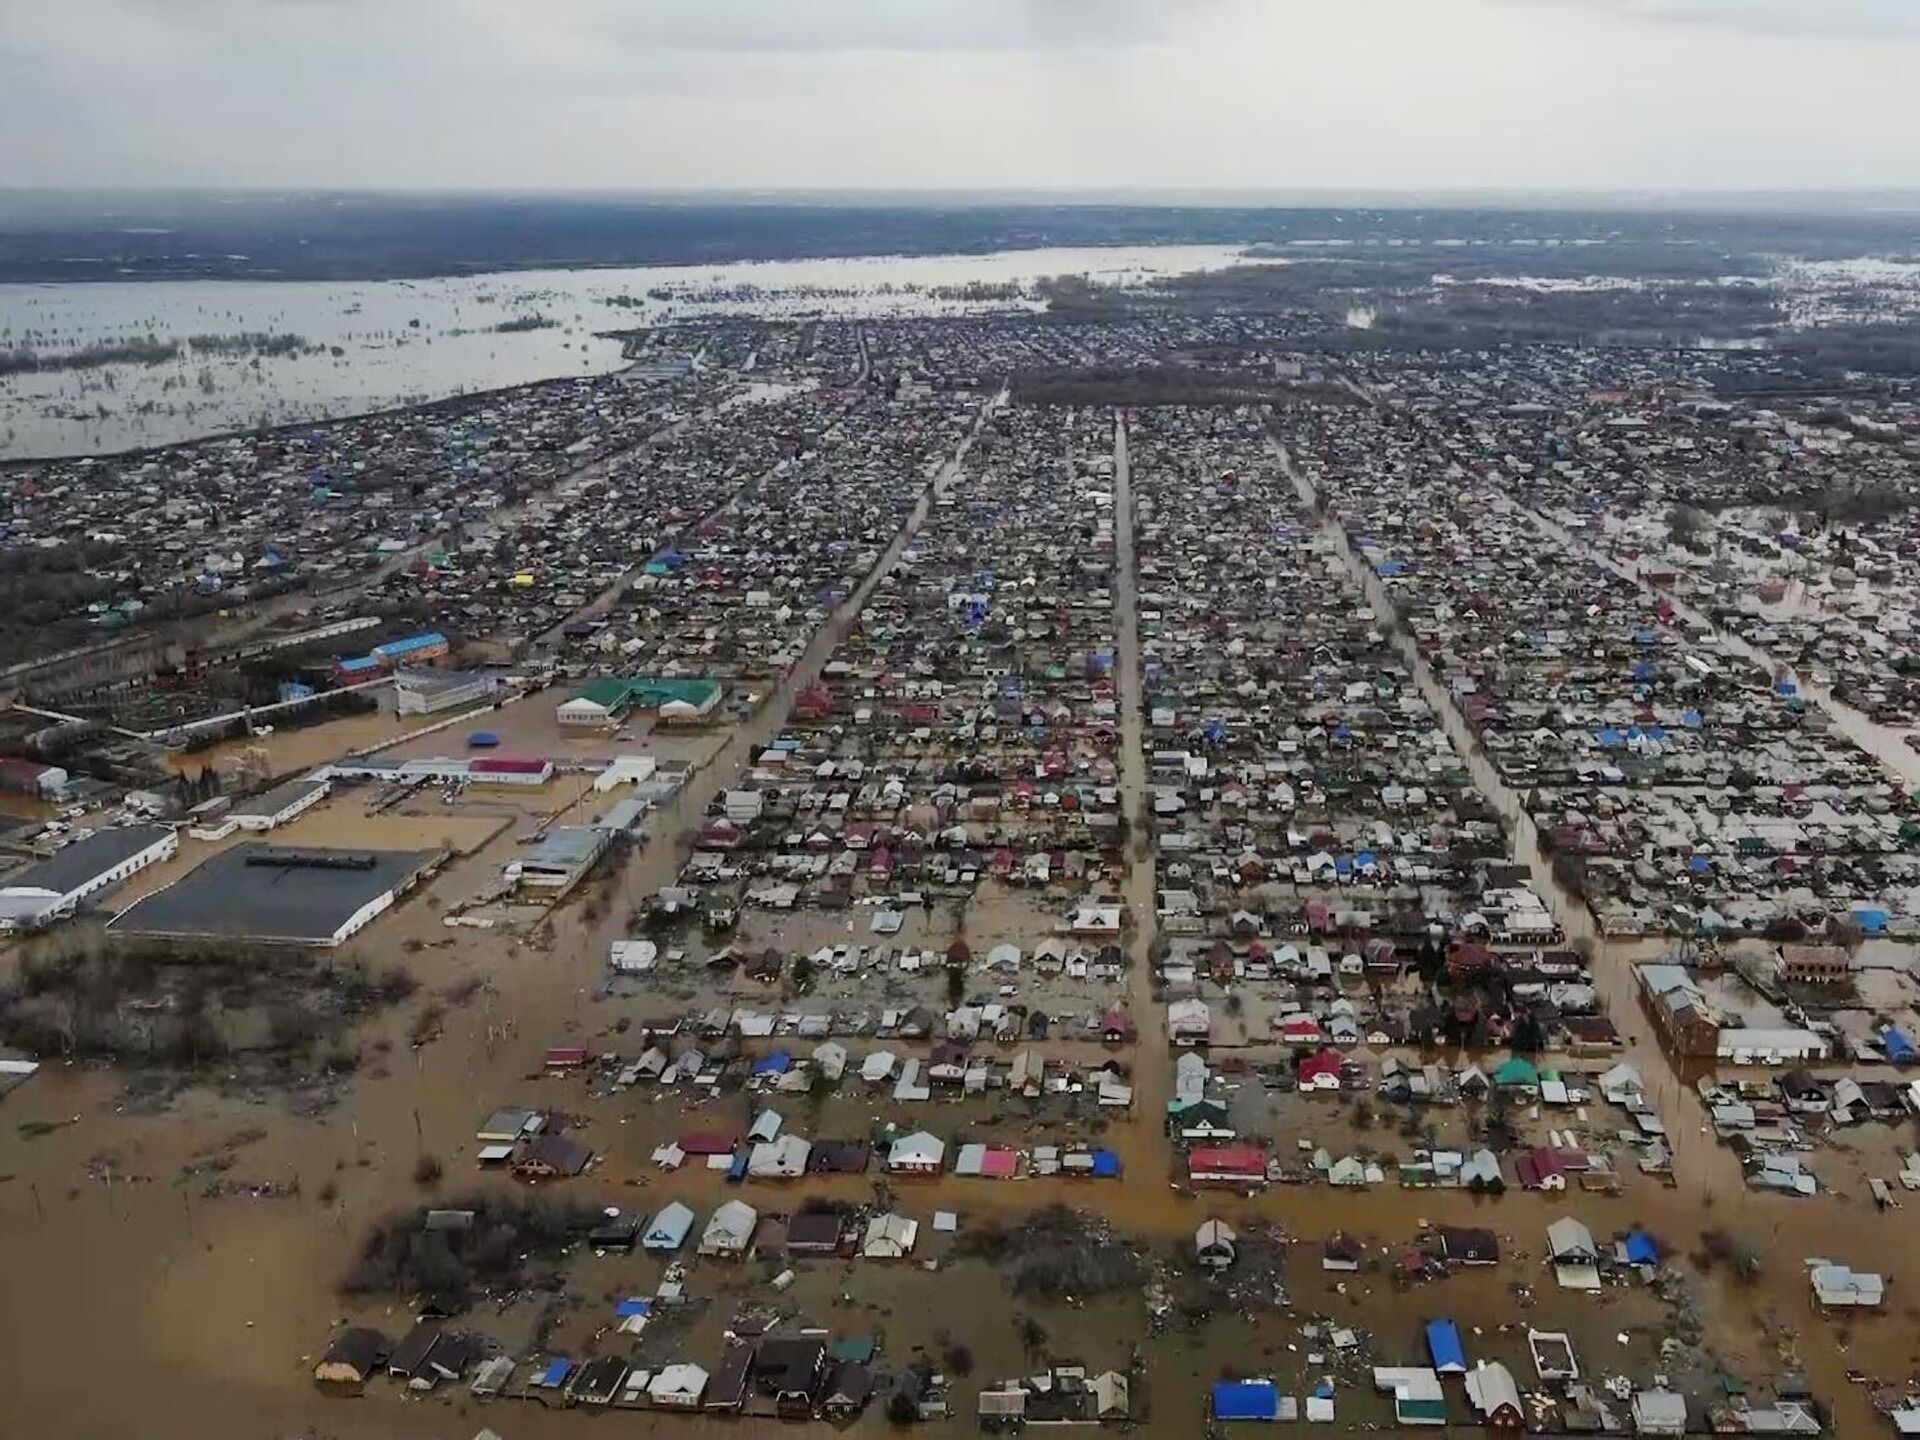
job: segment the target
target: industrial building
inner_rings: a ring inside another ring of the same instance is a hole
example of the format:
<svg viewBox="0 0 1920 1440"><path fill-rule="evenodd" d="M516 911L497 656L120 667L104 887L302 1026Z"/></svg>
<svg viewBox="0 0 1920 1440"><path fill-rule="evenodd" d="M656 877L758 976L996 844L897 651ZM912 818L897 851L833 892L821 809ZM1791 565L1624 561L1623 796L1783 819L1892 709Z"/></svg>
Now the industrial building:
<svg viewBox="0 0 1920 1440"><path fill-rule="evenodd" d="M234 828L263 833L290 821L325 798L332 787L326 779L305 778L287 781L259 795L238 801L227 811L226 818Z"/></svg>
<svg viewBox="0 0 1920 1440"><path fill-rule="evenodd" d="M494 672L473 671L400 670L395 676L395 699L397 712L402 715L432 714L467 706L485 704L497 697L505 687L505 677Z"/></svg>
<svg viewBox="0 0 1920 1440"><path fill-rule="evenodd" d="M244 941L317 947L338 946L386 910L436 861L437 852L293 848L246 841L209 857L181 879L137 901L110 922L110 931L117 937Z"/></svg>
<svg viewBox="0 0 1920 1440"><path fill-rule="evenodd" d="M173 856L178 851L178 836L172 828L158 825L134 825L107 829L70 844L48 858L0 878L0 931L33 928L70 916L82 901L119 884L141 869Z"/></svg>
<svg viewBox="0 0 1920 1440"><path fill-rule="evenodd" d="M503 876L511 883L561 890L570 889L606 850L612 838L612 830L596 827L564 826L552 829L524 854L506 863Z"/></svg>
<svg viewBox="0 0 1920 1440"><path fill-rule="evenodd" d="M474 759L438 757L399 761L375 757L339 759L315 773L315 778L361 779L387 783L455 783L539 786L551 780L554 770L552 763L546 759L494 756Z"/></svg>
<svg viewBox="0 0 1920 1440"><path fill-rule="evenodd" d="M577 688L556 710L557 723L566 727L590 728L617 724L632 711L654 710L663 723L697 723L708 719L718 706L724 687L714 679L669 679L643 678L603 678Z"/></svg>
<svg viewBox="0 0 1920 1440"><path fill-rule="evenodd" d="M26 795L40 800L51 801L59 799L66 791L71 776L65 769L31 760L14 758L0 758L0 790Z"/></svg>
<svg viewBox="0 0 1920 1440"><path fill-rule="evenodd" d="M340 658L334 665L335 676L343 683L355 683L377 678L404 665L425 665L448 656L452 648L446 637L438 632L429 632L381 643L364 656Z"/></svg>

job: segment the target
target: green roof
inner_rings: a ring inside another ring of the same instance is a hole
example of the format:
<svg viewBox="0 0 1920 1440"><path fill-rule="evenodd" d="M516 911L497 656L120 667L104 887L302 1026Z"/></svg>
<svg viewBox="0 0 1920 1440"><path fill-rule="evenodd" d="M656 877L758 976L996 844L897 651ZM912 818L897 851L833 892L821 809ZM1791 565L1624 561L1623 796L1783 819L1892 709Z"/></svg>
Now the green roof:
<svg viewBox="0 0 1920 1440"><path fill-rule="evenodd" d="M1538 1072L1533 1064L1519 1056L1511 1056L1498 1067L1492 1077L1495 1084L1503 1086L1529 1086L1538 1084Z"/></svg>
<svg viewBox="0 0 1920 1440"><path fill-rule="evenodd" d="M569 700L585 700L611 711L619 711L630 707L653 708L678 700L699 708L711 703L722 693L721 681L708 678L674 679L652 677L607 677L584 684L570 693Z"/></svg>

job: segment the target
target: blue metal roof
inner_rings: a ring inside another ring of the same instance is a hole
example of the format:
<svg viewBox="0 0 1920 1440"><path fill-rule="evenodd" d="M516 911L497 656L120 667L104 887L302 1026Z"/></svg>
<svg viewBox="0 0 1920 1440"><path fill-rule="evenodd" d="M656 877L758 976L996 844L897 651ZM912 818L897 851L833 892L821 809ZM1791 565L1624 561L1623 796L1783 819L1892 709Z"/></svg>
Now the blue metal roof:
<svg viewBox="0 0 1920 1440"><path fill-rule="evenodd" d="M1273 1382L1265 1380L1215 1382L1211 1396L1213 1416L1219 1420L1274 1420L1278 1410L1278 1396Z"/></svg>
<svg viewBox="0 0 1920 1440"><path fill-rule="evenodd" d="M374 647L374 654L381 656L392 656L401 655L428 648L445 648L448 643L445 637L437 632L427 632L386 642Z"/></svg>
<svg viewBox="0 0 1920 1440"><path fill-rule="evenodd" d="M1443 1318L1436 1318L1426 1322L1425 1330L1427 1343L1433 1368L1440 1373L1464 1373L1467 1369L1462 1341L1453 1321Z"/></svg>

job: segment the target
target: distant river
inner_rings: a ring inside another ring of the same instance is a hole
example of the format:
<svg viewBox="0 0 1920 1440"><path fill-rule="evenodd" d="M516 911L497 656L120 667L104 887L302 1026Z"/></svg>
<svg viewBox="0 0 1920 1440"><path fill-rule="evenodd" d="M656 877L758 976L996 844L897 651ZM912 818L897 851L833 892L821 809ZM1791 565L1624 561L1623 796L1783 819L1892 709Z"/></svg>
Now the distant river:
<svg viewBox="0 0 1920 1440"><path fill-rule="evenodd" d="M883 257L695 266L526 271L432 279L358 282L189 281L0 286L0 351L60 357L102 346L182 342L177 359L0 375L0 458L100 453L167 443L243 428L338 416L564 376L603 373L621 364L621 346L593 333L712 315L752 313L774 317L960 314L1006 308L1013 302L957 299L928 292L966 286L1020 284L1071 274L1110 284L1225 267L1242 256L1233 246L1010 250L986 255ZM192 336L293 335L317 350L294 354L191 350ZM538 316L551 327L501 332L500 324Z"/></svg>

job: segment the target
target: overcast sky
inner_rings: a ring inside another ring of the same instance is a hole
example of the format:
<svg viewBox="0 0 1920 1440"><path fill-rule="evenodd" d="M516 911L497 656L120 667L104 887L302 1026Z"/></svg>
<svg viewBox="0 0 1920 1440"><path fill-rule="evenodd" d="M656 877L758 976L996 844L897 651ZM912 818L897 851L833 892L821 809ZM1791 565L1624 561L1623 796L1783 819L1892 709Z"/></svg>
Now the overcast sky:
<svg viewBox="0 0 1920 1440"><path fill-rule="evenodd" d="M1920 0L0 0L0 184L527 188L864 187L1850 188L1920 186Z"/></svg>

